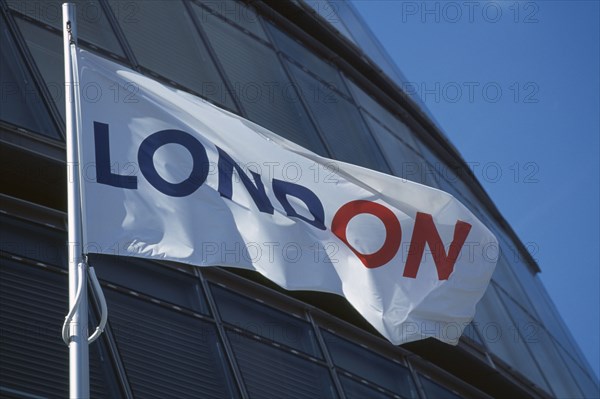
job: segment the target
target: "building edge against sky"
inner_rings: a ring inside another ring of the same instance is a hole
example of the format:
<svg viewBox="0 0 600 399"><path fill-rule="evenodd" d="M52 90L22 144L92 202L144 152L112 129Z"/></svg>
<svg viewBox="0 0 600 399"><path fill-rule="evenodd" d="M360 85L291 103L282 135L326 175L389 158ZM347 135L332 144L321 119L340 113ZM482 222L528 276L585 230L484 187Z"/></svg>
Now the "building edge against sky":
<svg viewBox="0 0 600 399"><path fill-rule="evenodd" d="M251 8L242 3L204 0L193 2L111 2L77 2L81 46L246 117L318 153L416 181L450 192L474 212L499 238L502 251L493 280L458 348L450 347L431 339L395 348L378 337L342 299L325 294L283 291L252 273L213 268L197 270L175 265L103 256L92 258L109 300L110 317L107 335L91 349L93 396L162 397L175 396L436 397L535 396L598 397L598 382L536 275L537 265L418 99L411 98L398 89L404 79L352 8L344 2L256 1ZM58 334L66 310L65 195L61 23L59 2L0 0L2 107L0 111L0 141L2 158L0 319L1 331L0 391L3 397L66 396L67 352ZM115 100L125 102L135 94L135 87L115 87Z"/></svg>

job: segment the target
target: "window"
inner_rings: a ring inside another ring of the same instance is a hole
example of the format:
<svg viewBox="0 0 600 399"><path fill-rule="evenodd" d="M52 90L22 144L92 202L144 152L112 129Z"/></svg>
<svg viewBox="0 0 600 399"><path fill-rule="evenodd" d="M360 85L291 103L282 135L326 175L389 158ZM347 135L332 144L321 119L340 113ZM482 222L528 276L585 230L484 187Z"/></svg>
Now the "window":
<svg viewBox="0 0 600 399"><path fill-rule="evenodd" d="M57 108L61 114L64 121L65 113L64 67L62 38L57 34L53 33L30 22L17 18L17 24L28 46L30 52L44 80L44 82Z"/></svg>
<svg viewBox="0 0 600 399"><path fill-rule="evenodd" d="M508 312L500 300L496 291L494 284L492 282L488 287L481 301L478 303L474 323L479 330L483 339L491 351L509 365L520 372L540 387L550 392L545 380L520 336Z"/></svg>
<svg viewBox="0 0 600 399"><path fill-rule="evenodd" d="M165 267L155 262L129 257L113 256L90 254L90 265L94 266L98 276L101 279L156 298L202 314L209 314L208 307L199 281L197 277Z"/></svg>
<svg viewBox="0 0 600 399"><path fill-rule="evenodd" d="M520 305L526 307L531 312L533 309L528 298L524 292L519 282L515 279L511 268L506 259L506 256L511 256L508 251L505 253L501 253L498 259L492 278L495 282L517 300Z"/></svg>
<svg viewBox="0 0 600 399"><path fill-rule="evenodd" d="M314 362L304 359L286 351L228 331L229 337L240 369L250 397L255 398L332 398L337 397L329 372L327 368Z"/></svg>
<svg viewBox="0 0 600 399"><path fill-rule="evenodd" d="M110 25L102 7L98 0L71 0L70 2L75 4L76 10L76 18L78 39L81 39L93 45L104 49L120 56L124 57L123 51ZM28 0L7 0L8 5L11 9L62 31L62 5L63 1L51 0L42 1Z"/></svg>
<svg viewBox="0 0 600 399"><path fill-rule="evenodd" d="M247 118L272 131L277 134L317 153L325 156L325 150L315 130L311 125L298 97L294 86L287 77L275 52L270 48L216 17L205 13L206 21L203 26L232 86L236 96L244 109Z"/></svg>
<svg viewBox="0 0 600 399"><path fill-rule="evenodd" d="M0 119L29 130L55 139L60 139L59 135L39 92L32 78L15 46L14 41L2 16L0 14L0 68L2 72L0 76L1 93L0 106Z"/></svg>
<svg viewBox="0 0 600 399"><path fill-rule="evenodd" d="M321 83L293 64L287 63L299 86L301 93L307 104L331 149L336 159L384 172L389 173L387 166L375 143L363 122L357 109L348 101L338 94Z"/></svg>
<svg viewBox="0 0 600 399"><path fill-rule="evenodd" d="M532 284L537 287L540 295L538 299L534 301L539 319L543 321L544 326L558 343L568 350L568 352L574 359L578 359L579 365L587 365L587 360L583 354L580 347L576 344L573 337L570 333L568 328L559 314L552 300L549 296L540 279L538 274L532 277Z"/></svg>
<svg viewBox="0 0 600 399"><path fill-rule="evenodd" d="M443 399L460 399L460 396L456 394L448 389L433 381L428 378L424 377L423 375L419 375L420 380L424 390L428 398Z"/></svg>
<svg viewBox="0 0 600 399"><path fill-rule="evenodd" d="M354 9L350 2L335 0L328 0L341 20L349 29L353 37L355 42L375 63L381 69L400 86L406 80L394 62L389 56L385 50L371 32L366 23L362 21L360 16Z"/></svg>
<svg viewBox="0 0 600 399"><path fill-rule="evenodd" d="M0 224L2 227L0 245L0 251L16 255L42 262L55 266L66 268L67 266L65 234L52 228L20 220L4 214L0 214Z"/></svg>
<svg viewBox="0 0 600 399"><path fill-rule="evenodd" d="M600 397L600 392L596 378L587 373L585 369L580 364L576 363L570 353L567 353L560 345L556 345L561 355L578 384L585 398L593 398Z"/></svg>
<svg viewBox="0 0 600 399"><path fill-rule="evenodd" d="M364 117L371 131L374 135L386 157L395 175L415 182L426 184L426 177L422 170L422 162L419 157L400 140L379 123L375 121L372 117L365 113Z"/></svg>
<svg viewBox="0 0 600 399"><path fill-rule="evenodd" d="M418 397L416 389L409 370L404 366L389 359L382 357L367 349L359 346L327 331L322 331L323 338L328 348L335 365L353 374L361 379L365 379L386 389L407 398L414 398Z"/></svg>
<svg viewBox="0 0 600 399"><path fill-rule="evenodd" d="M338 91L346 95L349 95L337 69L322 59L295 39L291 37L275 26L269 23L268 27L273 36L275 42L281 51L302 65L308 70L315 74L325 83L332 86Z"/></svg>
<svg viewBox="0 0 600 399"><path fill-rule="evenodd" d="M226 18L231 22L253 34L263 40L268 41L268 39L260 23L259 17L251 6L248 6L239 1L231 0L201 0L199 2L211 10ZM201 24L207 22L206 10L200 7L194 7L197 16Z"/></svg>
<svg viewBox="0 0 600 399"><path fill-rule="evenodd" d="M6 389L21 393L25 397L32 395L40 395L46 397L67 397L69 384L68 371L68 349L61 338L60 332L67 310L68 294L67 275L25 265L6 259L2 259L0 270L0 324L2 328L0 372L0 392ZM104 351L102 340L97 340L90 348L90 391L92 397L121 397L117 387L106 356L100 356Z"/></svg>
<svg viewBox="0 0 600 399"><path fill-rule="evenodd" d="M221 316L222 320L232 325L268 339L300 350L315 357L322 357L316 341L312 327L308 322L263 305L251 299L243 297L221 287L211 285L211 289Z"/></svg>
<svg viewBox="0 0 600 399"><path fill-rule="evenodd" d="M406 125L395 115L382 106L372 97L360 88L352 81L346 78L345 80L350 88L355 100L358 105L370 114L401 140L406 144L416 150L418 149L417 145L412 133Z"/></svg>
<svg viewBox="0 0 600 399"><path fill-rule="evenodd" d="M111 1L110 5L137 59L141 66L191 90L202 96L214 101L231 109L235 108L215 66L210 56L182 2L174 1L129 1L125 2Z"/></svg>
<svg viewBox="0 0 600 399"><path fill-rule="evenodd" d="M566 365L562 360L556 349L555 344L542 325L530 316L508 296L500 290L497 291L510 314L516 329L519 333L518 337L524 341L539 365L555 396L560 398L573 396L575 392L579 392L577 385L571 376Z"/></svg>
<svg viewBox="0 0 600 399"><path fill-rule="evenodd" d="M104 288L109 308L109 323L114 334L131 388L135 396L147 398L186 397L219 398L237 396L224 356L222 345L218 339L215 325L158 305Z"/></svg>
<svg viewBox="0 0 600 399"><path fill-rule="evenodd" d="M394 396L385 394L376 388L377 387L366 385L369 383L364 380L360 382L353 379L349 377L344 375L340 375L339 378L345 394L347 399L362 399L366 398L375 399L382 399L394 397Z"/></svg>
<svg viewBox="0 0 600 399"><path fill-rule="evenodd" d="M545 326L554 338L558 340L574 356L579 357L579 361L583 364L586 362L579 348L573 341L563 321L557 313L555 306L547 294L539 279L531 270L523 256L512 243L512 240L502 234L499 238L503 239L501 248L507 256L507 260L523 289L527 294L533 306L527 308L530 314L543 321Z"/></svg>

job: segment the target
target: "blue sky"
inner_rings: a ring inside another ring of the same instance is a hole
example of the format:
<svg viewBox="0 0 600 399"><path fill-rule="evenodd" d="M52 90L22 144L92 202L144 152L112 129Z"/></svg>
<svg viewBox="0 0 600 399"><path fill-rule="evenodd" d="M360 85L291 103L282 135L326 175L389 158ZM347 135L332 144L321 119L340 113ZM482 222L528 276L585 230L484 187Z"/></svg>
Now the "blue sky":
<svg viewBox="0 0 600 399"><path fill-rule="evenodd" d="M442 2L358 0L353 3L409 81L416 84L426 105L467 162L475 162L500 168L503 177L486 176L482 169L475 173L500 210L524 243L528 243L542 270L541 278L555 304L596 373L600 376L600 258L599 213L600 59L600 9L597 1L495 2L471 2L470 9L462 2Z"/></svg>

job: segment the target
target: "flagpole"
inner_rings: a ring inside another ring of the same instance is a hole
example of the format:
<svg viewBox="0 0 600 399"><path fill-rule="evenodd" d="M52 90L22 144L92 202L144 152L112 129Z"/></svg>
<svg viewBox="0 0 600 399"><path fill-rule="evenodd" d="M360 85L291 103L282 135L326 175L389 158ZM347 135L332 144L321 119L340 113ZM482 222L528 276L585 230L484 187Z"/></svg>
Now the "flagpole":
<svg viewBox="0 0 600 399"><path fill-rule="evenodd" d="M66 145L68 210L69 306L72 311L68 332L69 358L69 394L71 398L89 398L89 380L88 323L87 267L83 258L81 216L81 203L79 186L80 182L79 176L76 110L74 101L75 95L74 90L79 90L73 86L73 61L70 46L77 44L76 12L75 4L65 2L62 6L63 16L63 38L64 48L66 123Z"/></svg>

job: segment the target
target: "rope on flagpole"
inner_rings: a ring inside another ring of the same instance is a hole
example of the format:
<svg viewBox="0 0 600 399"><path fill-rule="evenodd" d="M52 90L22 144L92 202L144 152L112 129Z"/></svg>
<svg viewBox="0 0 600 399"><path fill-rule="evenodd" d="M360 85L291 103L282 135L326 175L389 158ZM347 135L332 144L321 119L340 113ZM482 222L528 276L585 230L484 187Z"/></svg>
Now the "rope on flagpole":
<svg viewBox="0 0 600 399"><path fill-rule="evenodd" d="M101 287L96 275L93 267L89 267L89 276L92 283L92 286L100 303L101 313L101 319L96 329L92 335L88 339L88 344L94 342L103 332L106 325L108 313L107 304Z"/></svg>
<svg viewBox="0 0 600 399"><path fill-rule="evenodd" d="M89 276L92 286L100 304L101 315L101 319L93 334L88 339L88 344L93 343L103 333L107 320L108 312L106 300L99 282L93 267L89 267ZM71 337L69 334L69 326L75 313L78 309L81 298L82 288L82 282L79 280L75 301L73 305L65 318L62 329L62 338L66 345L70 345ZM87 267L87 263L83 262L78 265L79 268Z"/></svg>
<svg viewBox="0 0 600 399"><path fill-rule="evenodd" d="M77 285L77 289L74 302L66 317L62 327L62 338L67 346L70 344L72 336L69 333L70 328L70 324L77 310L78 310L81 299L82 293L82 289L83 285L82 281L78 281ZM85 267L85 263L82 262L78 264L78 269L80 270Z"/></svg>

